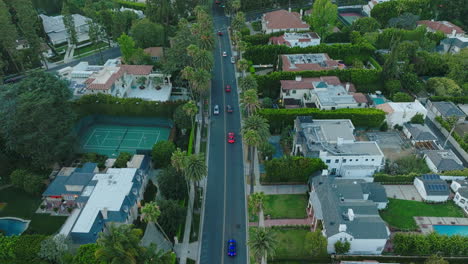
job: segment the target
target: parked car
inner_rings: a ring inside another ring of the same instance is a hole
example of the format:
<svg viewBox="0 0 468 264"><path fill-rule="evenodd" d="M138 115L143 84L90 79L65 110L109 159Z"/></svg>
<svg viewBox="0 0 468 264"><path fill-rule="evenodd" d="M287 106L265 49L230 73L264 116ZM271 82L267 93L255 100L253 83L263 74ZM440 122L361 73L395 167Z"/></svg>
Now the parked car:
<svg viewBox="0 0 468 264"><path fill-rule="evenodd" d="M233 63L234 65L235 61L235 57L231 57L231 63Z"/></svg>

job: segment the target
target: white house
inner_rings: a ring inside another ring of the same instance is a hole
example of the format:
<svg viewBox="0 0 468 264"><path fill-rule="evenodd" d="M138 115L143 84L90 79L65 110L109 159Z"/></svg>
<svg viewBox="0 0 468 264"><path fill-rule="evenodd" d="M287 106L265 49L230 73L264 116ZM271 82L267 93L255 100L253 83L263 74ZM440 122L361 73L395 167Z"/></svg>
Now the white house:
<svg viewBox="0 0 468 264"><path fill-rule="evenodd" d="M302 21L302 15L296 12L292 12L285 10L276 10L276 11L265 13L262 17L262 31L268 34L275 32L284 31L288 32L291 31L302 31L309 30L309 25Z"/></svg>
<svg viewBox="0 0 468 264"><path fill-rule="evenodd" d="M68 41L69 36L63 22L63 15L55 16L48 16L43 14L39 14L42 21L44 30L53 45L56 45L64 43ZM79 43L89 41L90 39L88 34L89 30L88 21L92 20L87 17L83 16L79 14L73 14L72 17L74 21L76 33L77 33L77 39Z"/></svg>
<svg viewBox="0 0 468 264"><path fill-rule="evenodd" d="M466 179L464 180L453 180L450 186L451 190L456 193L460 188L464 187L468 187L468 180Z"/></svg>
<svg viewBox="0 0 468 264"><path fill-rule="evenodd" d="M290 47L303 47L316 46L320 44L320 37L316 34L318 33L311 32L307 33L285 33L284 35L277 37L271 37L269 41L270 44L279 45L286 45Z"/></svg>
<svg viewBox="0 0 468 264"><path fill-rule="evenodd" d="M362 180L347 180L323 175L314 177L310 180L310 196L307 210L311 223L312 230L314 230L321 224L323 228L322 233L327 239L328 244L327 249L328 254L335 253L334 244L339 241L343 242L348 241L351 247L348 254L359 254L364 255L381 254L390 235L390 231L380 216L378 210L378 204L382 204L379 208L384 209L388 201L385 190L379 183L367 183Z"/></svg>
<svg viewBox="0 0 468 264"><path fill-rule="evenodd" d="M466 114L458 107L452 102L445 101L437 102L428 101L427 106L429 110L433 112L436 116L440 116L445 119L449 118L450 117L456 117L458 120L458 122L462 122L466 119Z"/></svg>
<svg viewBox="0 0 468 264"><path fill-rule="evenodd" d="M428 143L436 147L438 147L437 142L436 144L437 139L436 137L428 127L423 124L419 124L405 123L403 126L403 132L408 139L410 139L412 144L415 145Z"/></svg>
<svg viewBox="0 0 468 264"><path fill-rule="evenodd" d="M419 177L415 177L413 184L418 192L421 196L424 201L431 202L444 202L448 200L450 193L449 186L445 181L441 179L439 175L433 174L426 174Z"/></svg>
<svg viewBox="0 0 468 264"><path fill-rule="evenodd" d="M316 71L337 69L341 69L345 66L339 63L339 61L331 59L326 53L311 53L309 54L290 54L280 55L279 58L278 69L281 69L283 71Z"/></svg>
<svg viewBox="0 0 468 264"><path fill-rule="evenodd" d="M165 75L161 73L153 73L153 65L128 65L120 64L119 60L113 59L106 62L103 66L95 65L89 65L88 62L81 62L77 65L73 67L68 67L57 71L61 77L70 81L70 86L75 96L100 93L109 94L117 97L126 98L139 98L152 101L169 101L172 89L172 85L170 81L170 75Z"/></svg>
<svg viewBox="0 0 468 264"><path fill-rule="evenodd" d="M373 181L372 175L384 166L384 155L378 145L375 141L356 141L354 134L354 127L350 119L322 120L313 119L309 116L298 116L295 121L295 131L292 155L302 155L306 157L320 158L327 165L331 175L338 175L350 179L364 179L368 181Z"/></svg>
<svg viewBox="0 0 468 264"><path fill-rule="evenodd" d="M468 47L468 37L464 36L455 36L457 37L452 37L446 38L441 41L439 46L437 47L437 51L441 53L450 53L454 54L458 53L463 49Z"/></svg>
<svg viewBox="0 0 468 264"><path fill-rule="evenodd" d="M439 173L447 171L460 170L464 169L462 161L454 154L452 150L440 149L442 150L427 150L423 151L425 161L431 171L435 173Z"/></svg>
<svg viewBox="0 0 468 264"><path fill-rule="evenodd" d="M377 109L383 110L386 114L386 121L389 126L393 128L396 124L401 126L405 123L410 122L411 118L417 114L422 114L425 119L427 112L425 107L417 100L413 102L390 102L382 104L376 106Z"/></svg>
<svg viewBox="0 0 468 264"><path fill-rule="evenodd" d="M466 215L467 213L468 215L468 187L462 187L460 188L459 188L454 197L454 200L453 200L458 206L462 208Z"/></svg>
<svg viewBox="0 0 468 264"><path fill-rule="evenodd" d="M426 26L427 31L430 32L434 32L432 33L439 31L443 32L447 37L455 37L459 36L462 37L465 35L465 31L461 28L448 21L443 21L425 20L421 20L417 22L418 26Z"/></svg>

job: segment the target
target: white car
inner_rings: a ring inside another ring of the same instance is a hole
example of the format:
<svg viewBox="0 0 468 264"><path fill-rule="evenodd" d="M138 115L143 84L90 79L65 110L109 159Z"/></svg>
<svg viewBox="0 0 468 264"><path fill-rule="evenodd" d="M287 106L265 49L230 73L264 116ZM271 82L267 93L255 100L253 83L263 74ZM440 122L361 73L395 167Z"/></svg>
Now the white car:
<svg viewBox="0 0 468 264"><path fill-rule="evenodd" d="M219 113L219 107L220 106L216 105L215 104L213 114L215 115L219 115L220 111Z"/></svg>
<svg viewBox="0 0 468 264"><path fill-rule="evenodd" d="M233 63L234 65L235 61L235 57L231 57L231 63Z"/></svg>
<svg viewBox="0 0 468 264"><path fill-rule="evenodd" d="M225 50L222 54L223 57L226 57L227 55L226 51Z"/></svg>

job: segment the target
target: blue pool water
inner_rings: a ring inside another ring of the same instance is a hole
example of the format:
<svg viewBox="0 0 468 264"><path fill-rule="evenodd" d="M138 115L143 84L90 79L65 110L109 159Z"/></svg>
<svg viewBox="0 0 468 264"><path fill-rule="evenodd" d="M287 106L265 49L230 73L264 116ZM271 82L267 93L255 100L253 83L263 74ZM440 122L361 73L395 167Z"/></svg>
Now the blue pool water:
<svg viewBox="0 0 468 264"><path fill-rule="evenodd" d="M457 235L468 236L468 225L433 225L434 231L435 231L440 234L451 235Z"/></svg>
<svg viewBox="0 0 468 264"><path fill-rule="evenodd" d="M27 222L11 218L4 218L0 219L0 230L3 230L6 234L6 236L19 235L24 232L27 228L29 222Z"/></svg>
<svg viewBox="0 0 468 264"><path fill-rule="evenodd" d="M376 97L378 98L372 98L373 101L375 105L378 105L386 103L384 102L386 101L382 98Z"/></svg>

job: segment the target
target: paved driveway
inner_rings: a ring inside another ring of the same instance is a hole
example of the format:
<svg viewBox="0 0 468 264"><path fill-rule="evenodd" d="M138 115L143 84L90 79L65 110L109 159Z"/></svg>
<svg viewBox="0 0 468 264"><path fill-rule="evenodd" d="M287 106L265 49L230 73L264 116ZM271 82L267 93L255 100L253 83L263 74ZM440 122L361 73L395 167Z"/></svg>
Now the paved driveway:
<svg viewBox="0 0 468 264"><path fill-rule="evenodd" d="M409 200L422 201L422 199L420 195L416 189L413 185L384 185L387 195L388 198L393 198L405 200Z"/></svg>

